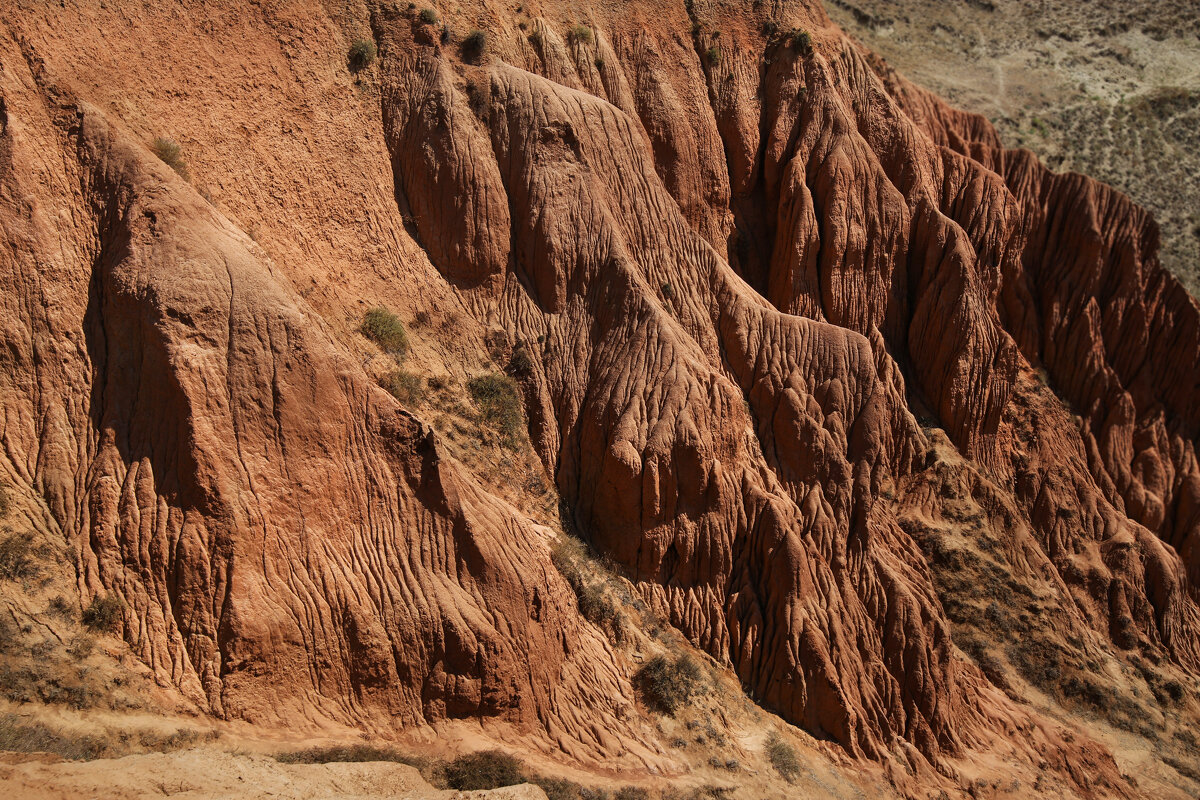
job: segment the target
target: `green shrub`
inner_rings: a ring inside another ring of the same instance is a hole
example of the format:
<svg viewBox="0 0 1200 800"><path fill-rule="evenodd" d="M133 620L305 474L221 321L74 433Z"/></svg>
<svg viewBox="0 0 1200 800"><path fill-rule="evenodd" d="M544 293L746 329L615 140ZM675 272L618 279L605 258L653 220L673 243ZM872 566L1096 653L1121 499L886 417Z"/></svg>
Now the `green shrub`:
<svg viewBox="0 0 1200 800"><path fill-rule="evenodd" d="M772 732L766 743L766 753L771 764L784 779L791 782L799 775L801 766L795 750L791 745L786 742L776 733Z"/></svg>
<svg viewBox="0 0 1200 800"><path fill-rule="evenodd" d="M49 603L49 610L58 616L68 620L74 619L75 613L75 606L62 595L58 594L53 597Z"/></svg>
<svg viewBox="0 0 1200 800"><path fill-rule="evenodd" d="M468 383L468 390L473 400L480 410L484 422L498 432L506 446L514 447L523 425L522 408L516 385L512 378L499 373L489 373L472 378Z"/></svg>
<svg viewBox="0 0 1200 800"><path fill-rule="evenodd" d="M380 306L369 310L365 316L360 329L363 335L377 344L380 348L398 358L403 360L408 350L408 340L406 331L400 319L387 308Z"/></svg>
<svg viewBox="0 0 1200 800"><path fill-rule="evenodd" d="M381 386L402 403L406 405L416 405L423 401L425 393L421 377L404 369L399 369L391 372L381 379Z"/></svg>
<svg viewBox="0 0 1200 800"><path fill-rule="evenodd" d="M82 617L82 623L91 630L103 632L111 632L120 620L124 604L117 596L109 594L101 597L97 596L83 612Z"/></svg>
<svg viewBox="0 0 1200 800"><path fill-rule="evenodd" d="M568 32L569 38L581 43L590 44L594 38L591 30L587 25L578 24L571 27Z"/></svg>
<svg viewBox="0 0 1200 800"><path fill-rule="evenodd" d="M634 786L625 786L617 791L614 796L614 800L649 800L650 796L649 792L642 788Z"/></svg>
<svg viewBox="0 0 1200 800"><path fill-rule="evenodd" d="M1044 638L1030 637L1018 641L1009 643L1005 650L1009 661L1025 679L1035 686L1049 692L1055 692L1062 673L1062 659L1058 646Z"/></svg>
<svg viewBox="0 0 1200 800"><path fill-rule="evenodd" d="M94 649L95 641L91 636L84 634L74 636L67 648L67 654L77 661L82 661L87 659Z"/></svg>
<svg viewBox="0 0 1200 800"><path fill-rule="evenodd" d="M191 178L185 161L182 156L181 146L176 142L170 139L160 137L155 139L151 146L152 152L161 160L169 166L178 174L186 180Z"/></svg>
<svg viewBox="0 0 1200 800"><path fill-rule="evenodd" d="M7 533L0 541L0 579L12 581L19 580L36 574L37 570L34 558L35 552L32 533Z"/></svg>
<svg viewBox="0 0 1200 800"><path fill-rule="evenodd" d="M362 744L352 744L310 748L303 750L278 753L274 756L277 762L293 764L319 764L345 762L393 762L418 767L424 766L429 762L425 759L401 753L395 750Z"/></svg>
<svg viewBox="0 0 1200 800"><path fill-rule="evenodd" d="M812 39L810 33L802 29L794 29L788 33L789 43L792 49L806 55L812 52Z"/></svg>
<svg viewBox="0 0 1200 800"><path fill-rule="evenodd" d="M471 31L463 41L462 46L462 54L465 59L473 62L480 58L483 54L486 48L487 40L487 36L484 31L476 29Z"/></svg>
<svg viewBox="0 0 1200 800"><path fill-rule="evenodd" d="M521 342L514 349L506 367L506 372L513 377L520 378L526 377L532 374L534 367L532 358L529 354L528 349Z"/></svg>
<svg viewBox="0 0 1200 800"><path fill-rule="evenodd" d="M70 760L87 760L99 758L106 754L108 748L104 739L100 737L62 734L40 723L22 721L16 714L5 714L0 717L0 750L30 753L44 752L53 753Z"/></svg>
<svg viewBox="0 0 1200 800"><path fill-rule="evenodd" d="M419 14L419 21L425 24L435 24L438 20L438 14L431 8L422 8Z"/></svg>
<svg viewBox="0 0 1200 800"><path fill-rule="evenodd" d="M713 44L706 52L706 57L709 64L715 66L720 64L722 56L720 48Z"/></svg>
<svg viewBox="0 0 1200 800"><path fill-rule="evenodd" d="M525 780L541 788L549 800L581 800L586 790L578 784L565 779L548 777L540 774L538 775L526 776Z"/></svg>
<svg viewBox="0 0 1200 800"><path fill-rule="evenodd" d="M374 42L366 39L357 39L351 46L348 53L348 66L351 71L356 73L368 67L375 59L377 55L377 50Z"/></svg>
<svg viewBox="0 0 1200 800"><path fill-rule="evenodd" d="M487 117L489 100L487 88L468 79L465 87L469 106L477 118L486 121Z"/></svg>
<svg viewBox="0 0 1200 800"><path fill-rule="evenodd" d="M445 776L448 786L453 789L464 790L492 789L521 783L523 779L521 763L516 757L499 750L489 750L459 756L445 766Z"/></svg>
<svg viewBox="0 0 1200 800"><path fill-rule="evenodd" d="M685 654L672 661L664 655L657 655L644 664L635 675L635 682L647 706L660 713L672 715L692 698L703 693L705 689L703 677L699 665L691 656Z"/></svg>

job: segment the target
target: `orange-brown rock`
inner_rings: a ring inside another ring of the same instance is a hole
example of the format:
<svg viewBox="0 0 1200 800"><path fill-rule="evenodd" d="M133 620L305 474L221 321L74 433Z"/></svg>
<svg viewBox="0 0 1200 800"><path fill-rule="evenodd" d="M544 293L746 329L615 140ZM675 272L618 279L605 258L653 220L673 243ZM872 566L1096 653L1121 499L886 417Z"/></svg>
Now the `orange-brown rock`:
<svg viewBox="0 0 1200 800"><path fill-rule="evenodd" d="M27 7L0 40L0 268L4 274L3 471L43 503L46 522L72 545L83 600L113 592L125 600L121 635L158 676L211 713L268 724L344 722L381 731L453 719L489 720L582 763L669 770L671 761L635 704L629 659L584 618L549 556L554 533L483 489L426 423L372 383L350 342L358 303L453 312L466 342L481 343L488 328L533 355L521 381L532 444L580 530L627 574L647 605L739 678L752 699L851 754L899 765L935 787L973 750L1048 766L1083 796L1133 794L1108 750L1020 703L956 649L930 565L903 512L946 520L947 490L972 497L1006 539L1016 571L1062 601L1069 630L1200 675L1200 466L1200 306L1157 264L1155 223L1123 196L1082 176L1050 174L1029 153L1006 151L986 120L955 111L893 73L834 28L816 3L590 5L586 38L557 6L533 4L518 13L467 3L452 28L488 27L488 51L478 64L464 64L454 39L401 4L374 4L362 20L380 49L364 98L362 157L378 169L346 178L365 210L343 210L337 185L313 184L336 210L327 240L313 208L238 185L221 161L199 165L233 199L221 210L143 147L144 125L99 89L90 60L76 67L57 50L53 12ZM301 146L257 161L280 178L314 158L355 164L337 143L345 124L302 118ZM329 63L352 25L282 3L267 30L304 30ZM329 268L340 246L365 248L378 243L373 276ZM235 203L270 222L269 249L234 222ZM944 428L958 460L942 461L930 428ZM1061 401L1031 378L1044 367ZM202 126L199 142L233 135ZM811 50L788 31L811 31Z"/></svg>

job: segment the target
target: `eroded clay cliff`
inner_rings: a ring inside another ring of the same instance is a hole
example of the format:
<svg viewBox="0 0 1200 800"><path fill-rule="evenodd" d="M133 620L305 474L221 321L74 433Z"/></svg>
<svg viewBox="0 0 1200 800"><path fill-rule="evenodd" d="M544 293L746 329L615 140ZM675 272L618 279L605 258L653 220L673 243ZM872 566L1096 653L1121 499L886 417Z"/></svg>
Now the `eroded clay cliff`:
<svg viewBox="0 0 1200 800"><path fill-rule="evenodd" d="M343 722L383 731L456 719L490 720L578 763L671 771L672 761L634 697L631 655L585 619L549 555L557 533L482 488L422 417L377 386L359 358L347 322L365 296L413 311L452 309L466 342L528 357L518 374L532 446L578 529L629 578L646 606L736 675L751 699L852 756L904 766L897 785L942 786L974 751L1048 768L1081 796L1135 793L1105 747L1053 720L955 646L927 524L962 533L956 502L980 509L972 523L998 535L1014 580L1042 591L1062 614L1044 627L1107 653L1146 656L1186 681L1200 674L1200 465L1200 306L1157 264L1155 223L1122 195L1083 176L1051 174L1027 151L1006 151L986 120L956 111L898 76L836 29L816 3L699 3L589 8L584 21L553 5L463 9L436 21L400 3L372 7L361 17L379 51L358 151L310 140L307 155L377 164L359 212L288 212L215 158L191 186L148 151L114 101L90 82L99 69L55 56L54 13L8 22L0 53L0 216L4 226L4 475L44 508L44 523L72 546L82 601L113 592L125 601L120 634L156 674L212 714L268 724ZM374 277L350 276L325 266L342 240L378 242ZM283 5L266 27L332 39L304 10ZM275 228L262 245L230 217L240 202ZM281 177L305 160L305 147L263 170ZM483 52L462 42L474 27L487 31ZM308 132L345 126L300 116ZM231 200L196 191L208 176Z"/></svg>

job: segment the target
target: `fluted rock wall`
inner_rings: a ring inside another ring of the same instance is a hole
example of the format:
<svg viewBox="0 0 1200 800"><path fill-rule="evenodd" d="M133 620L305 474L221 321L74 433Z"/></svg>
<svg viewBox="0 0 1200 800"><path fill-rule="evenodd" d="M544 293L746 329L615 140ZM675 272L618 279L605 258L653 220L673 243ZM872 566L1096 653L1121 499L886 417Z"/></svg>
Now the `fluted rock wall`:
<svg viewBox="0 0 1200 800"><path fill-rule="evenodd" d="M1083 791L1126 792L1111 756L1010 700L956 650L923 551L897 520L904 507L938 518L945 500L929 487L946 466L915 414L943 428L961 456L961 483L980 493L1026 569L1060 593L1074 625L1119 648L1156 654L1192 676L1200 671L1198 397L1199 307L1155 262L1155 225L1124 197L1081 176L1048 174L1029 153L1005 151L987 121L949 109L846 39L812 2L745 8L708 3L592 9L585 38L551 7L525 9L520 24L483 5L452 24L491 25L485 58L464 64L452 40L403 5L371 8L369 26L378 46L378 143L394 181L396 207L385 213L364 195L369 230L408 244L386 254L396 297L460 305L470 336L491 326L535 355L522 383L532 443L583 532L630 575L641 596L697 646L734 670L753 699L852 754L951 771L954 756L1004 743L1019 758L1052 765ZM0 217L3 221L4 456L9 477L39 497L76 554L81 596L120 595L124 638L161 678L213 713L267 723L338 721L385 729L466 717L503 722L584 762L660 767L667 760L632 698L631 663L583 618L548 556L554 534L482 490L427 426L372 383L351 352L337 300L308 301L306 283L339 284L294 255L280 263L137 142L113 108L88 104L89 87L10 30L0 51ZM1032 378L1043 367L1061 402ZM311 222L278 217L311 237ZM811 50L787 31L810 30Z"/></svg>

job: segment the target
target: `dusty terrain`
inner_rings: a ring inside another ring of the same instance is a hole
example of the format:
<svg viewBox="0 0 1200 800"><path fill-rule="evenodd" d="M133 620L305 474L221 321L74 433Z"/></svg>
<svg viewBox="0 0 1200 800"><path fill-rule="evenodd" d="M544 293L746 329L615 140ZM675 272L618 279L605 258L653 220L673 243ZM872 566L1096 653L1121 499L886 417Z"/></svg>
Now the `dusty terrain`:
<svg viewBox="0 0 1200 800"><path fill-rule="evenodd" d="M0 779L6 788L29 800L64 800L81 797L109 800L170 796L180 798L234 797L251 799L278 798L285 800L379 800L390 798L403 800L545 800L545 793L529 784L482 791L437 790L424 781L415 768L399 764L357 763L283 765L268 756L235 754L215 749L192 749L185 752L124 757L119 759L79 762L56 762L34 759L11 765L0 763Z"/></svg>
<svg viewBox="0 0 1200 800"><path fill-rule="evenodd" d="M1200 787L1200 463L1200 305L1159 262L1159 225L1129 197L1084 175L1051 172L1027 150L1011 150L986 118L953 108L844 34L816 2L516 4L118 4L11 2L0 35L0 480L4 481L0 677L7 703L0 741L91 762L13 765L7 779L62 789L151 771L213 795L232 790L202 770L207 758L299 792L369 795L404 771L390 765L283 765L236 751L285 752L316 742L382 742L442 759L498 745L534 770L609 792L631 786L667 797L902 796L1191 797Z"/></svg>

